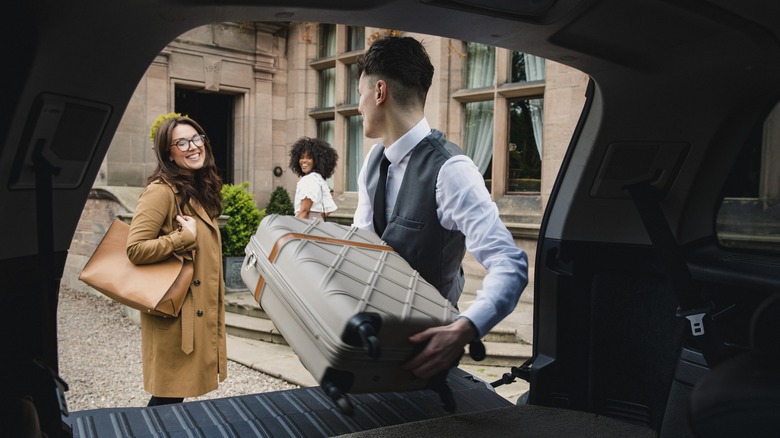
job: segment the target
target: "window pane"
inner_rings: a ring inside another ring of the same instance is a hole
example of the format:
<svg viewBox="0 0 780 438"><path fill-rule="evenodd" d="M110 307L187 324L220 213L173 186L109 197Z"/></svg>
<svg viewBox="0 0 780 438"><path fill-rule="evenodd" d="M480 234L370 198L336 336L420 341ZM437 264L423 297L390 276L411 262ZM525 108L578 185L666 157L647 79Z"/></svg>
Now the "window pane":
<svg viewBox="0 0 780 438"><path fill-rule="evenodd" d="M536 81L545 79L545 59L539 57L516 51L512 53L512 63L511 82Z"/></svg>
<svg viewBox="0 0 780 438"><path fill-rule="evenodd" d="M317 123L317 137L333 145L334 137L335 123L333 119L326 120L319 120Z"/></svg>
<svg viewBox="0 0 780 438"><path fill-rule="evenodd" d="M327 142L332 146L334 141L335 121L332 119L328 120L319 120L317 123L317 136L318 138ZM332 176L326 180L331 190L333 190L334 185L333 176Z"/></svg>
<svg viewBox="0 0 780 438"><path fill-rule="evenodd" d="M716 231L719 242L723 247L763 252L780 253L780 167L776 164L780 162L780 104L778 104L766 119L754 139L744 147L725 185L725 194L716 218Z"/></svg>
<svg viewBox="0 0 780 438"><path fill-rule="evenodd" d="M358 177L363 161L363 125L361 116L351 116L347 118L348 129L347 134L347 143L345 164L345 191L358 192Z"/></svg>
<svg viewBox="0 0 780 438"><path fill-rule="evenodd" d="M492 158L493 138L493 101L485 101L468 103L464 105L465 115L463 141L461 146L467 156L472 159L485 179L489 191L491 189L492 175L488 173Z"/></svg>
<svg viewBox="0 0 780 438"><path fill-rule="evenodd" d="M319 90L318 107L321 108L333 107L335 102L334 98L335 92L335 68L331 68L322 70L318 71L319 81Z"/></svg>
<svg viewBox="0 0 780 438"><path fill-rule="evenodd" d="M365 28L361 27L347 26L348 38L348 51L360 50L364 49L365 45Z"/></svg>
<svg viewBox="0 0 780 438"><path fill-rule="evenodd" d="M482 44L467 42L466 88L477 88L491 86L494 84L495 72L495 48L491 46L487 46Z"/></svg>
<svg viewBox="0 0 780 438"><path fill-rule="evenodd" d="M359 103L358 82L355 76L357 72L357 64L349 64L348 67L347 90L347 104L355 104Z"/></svg>
<svg viewBox="0 0 780 438"><path fill-rule="evenodd" d="M318 30L318 58L325 58L335 56L336 52L336 25L330 24L320 24Z"/></svg>
<svg viewBox="0 0 780 438"><path fill-rule="evenodd" d="M507 192L533 192L537 193L541 191L542 114L543 104L542 98L510 102L510 130L507 180Z"/></svg>

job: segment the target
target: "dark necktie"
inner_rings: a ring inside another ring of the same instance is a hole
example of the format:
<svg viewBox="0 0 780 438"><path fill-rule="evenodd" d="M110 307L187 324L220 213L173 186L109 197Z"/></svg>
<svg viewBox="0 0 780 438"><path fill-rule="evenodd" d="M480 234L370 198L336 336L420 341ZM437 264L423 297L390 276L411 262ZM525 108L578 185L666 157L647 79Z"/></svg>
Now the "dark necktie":
<svg viewBox="0 0 780 438"><path fill-rule="evenodd" d="M374 197L373 210L373 222L376 233L381 237L386 227L386 184L389 164L390 164L389 160L383 155L380 166L380 173Z"/></svg>

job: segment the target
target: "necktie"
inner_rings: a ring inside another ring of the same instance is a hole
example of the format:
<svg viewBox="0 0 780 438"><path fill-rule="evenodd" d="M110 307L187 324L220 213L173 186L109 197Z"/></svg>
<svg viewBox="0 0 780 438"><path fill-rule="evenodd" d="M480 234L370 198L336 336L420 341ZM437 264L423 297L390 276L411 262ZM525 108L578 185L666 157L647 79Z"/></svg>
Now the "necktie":
<svg viewBox="0 0 780 438"><path fill-rule="evenodd" d="M380 173L374 198L373 209L373 222L376 233L381 237L386 227L386 184L389 164L390 164L389 160L383 155L380 166Z"/></svg>

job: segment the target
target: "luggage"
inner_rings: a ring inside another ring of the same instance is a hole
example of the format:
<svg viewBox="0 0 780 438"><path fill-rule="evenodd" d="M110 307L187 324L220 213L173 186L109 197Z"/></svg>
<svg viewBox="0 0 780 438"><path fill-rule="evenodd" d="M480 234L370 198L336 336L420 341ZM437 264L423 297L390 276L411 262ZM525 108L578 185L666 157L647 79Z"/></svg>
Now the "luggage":
<svg viewBox="0 0 780 438"><path fill-rule="evenodd" d="M308 370L343 411L349 413L351 406L345 393L398 392L430 388L439 392L447 410L454 409L445 381L446 373L429 381L417 379L410 373L400 369L399 365L414 356L421 348L408 342L408 336L430 327L448 324L459 314L455 308L374 233L334 223L299 219L291 216L268 215L263 219L247 247L242 269L242 279Z"/></svg>

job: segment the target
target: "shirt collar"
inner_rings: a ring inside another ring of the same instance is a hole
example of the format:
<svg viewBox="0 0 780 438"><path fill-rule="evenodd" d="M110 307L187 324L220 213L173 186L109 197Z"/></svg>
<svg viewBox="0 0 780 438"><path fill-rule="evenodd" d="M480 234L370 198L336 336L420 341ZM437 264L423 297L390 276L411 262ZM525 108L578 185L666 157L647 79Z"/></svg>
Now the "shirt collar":
<svg viewBox="0 0 780 438"><path fill-rule="evenodd" d="M417 144L430 134L431 129L425 117L423 117L416 125L385 150L385 154L391 164L397 165L408 154L412 151Z"/></svg>

